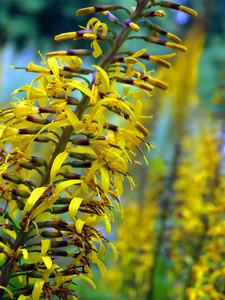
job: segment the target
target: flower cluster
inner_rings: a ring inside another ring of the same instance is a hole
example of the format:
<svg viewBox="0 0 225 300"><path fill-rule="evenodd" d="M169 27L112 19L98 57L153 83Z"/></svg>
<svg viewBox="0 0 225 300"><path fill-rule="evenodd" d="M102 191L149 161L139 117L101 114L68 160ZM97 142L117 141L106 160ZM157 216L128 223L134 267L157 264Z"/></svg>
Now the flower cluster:
<svg viewBox="0 0 225 300"><path fill-rule="evenodd" d="M161 10L155 11L149 10L154 6L177 9L196 16L193 10L170 2L141 0L130 10L122 6L110 5L97 6L78 10L77 15L99 12L122 29L120 33L109 29L107 25L95 17L90 19L82 30L57 35L54 40L81 39L90 40L93 51L82 49L74 49L46 53L41 66L31 62L24 70L38 74L31 83L14 91L17 101L0 112L1 174L0 179L1 201L1 220L0 227L2 234L0 240L1 254L0 297L24 300L57 297L61 299L76 299L77 295L74 286L76 278L85 279L95 288L92 278L91 263L97 264L103 278L106 273L106 269L100 258L104 258L109 247L113 249L115 260L117 259L117 250L101 231L109 234L111 230L111 221L114 222L113 210L121 211L121 199L124 177L129 180L132 189L135 185L128 169L129 164L136 163L134 149L139 150L146 159L139 145L144 144L149 150L151 146L144 138L149 135L147 129L141 124L142 96L150 94L154 87L164 90L169 86L164 82L153 78L140 60L147 60L169 69L171 64L164 60L172 55L158 56L146 55L146 50L119 52L122 45L129 39L143 40L184 52L186 48L180 44L181 40L148 20L154 17L163 17L165 13ZM83 68L83 57L91 56L102 59L88 68ZM154 36L132 36L132 31L138 32L141 26L148 27ZM122 22L111 12L121 8L128 14L128 18ZM111 47L104 55L100 46L100 42L108 42ZM19 288L13 286L9 281L17 277ZM173 41L173 43L157 38L161 34Z"/></svg>

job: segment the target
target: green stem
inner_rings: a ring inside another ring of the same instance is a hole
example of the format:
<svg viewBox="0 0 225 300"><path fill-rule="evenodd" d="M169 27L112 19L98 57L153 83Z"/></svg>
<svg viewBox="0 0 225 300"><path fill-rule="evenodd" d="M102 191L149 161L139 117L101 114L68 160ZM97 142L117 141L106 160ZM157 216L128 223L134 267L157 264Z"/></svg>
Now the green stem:
<svg viewBox="0 0 225 300"><path fill-rule="evenodd" d="M160 220L161 227L159 237L158 235L157 243L155 248L154 257L154 265L151 271L149 287L149 290L146 295L146 300L152 300L154 296L154 281L159 260L160 256L160 254L164 239L165 235L166 227L166 222L168 217L168 213L171 202L172 194L172 188L174 181L176 178L175 176L179 157L180 155L180 146L176 145L171 168L171 171L166 182L165 183L164 192L162 196L162 199L163 209L161 213Z"/></svg>

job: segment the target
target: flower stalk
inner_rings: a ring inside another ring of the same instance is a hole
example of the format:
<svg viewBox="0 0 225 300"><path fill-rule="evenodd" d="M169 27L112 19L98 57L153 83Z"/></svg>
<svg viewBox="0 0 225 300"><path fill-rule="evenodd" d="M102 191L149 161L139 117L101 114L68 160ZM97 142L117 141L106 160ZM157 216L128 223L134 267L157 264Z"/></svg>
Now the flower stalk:
<svg viewBox="0 0 225 300"><path fill-rule="evenodd" d="M140 57L168 67L168 63L157 57L143 56L146 49L127 53L122 61L115 61L121 48L126 42L133 31L140 31L137 23L144 15L144 11L149 8L149 0L139 0L134 10L115 5L99 6L82 9L77 12L77 16L97 12L101 12L122 29L120 33L108 29L108 25L93 17L81 31L60 34L55 37L56 41L71 39L83 39L91 41L92 52L85 49L74 49L63 51L49 52L43 60L44 67L30 63L24 70L39 74L30 84L17 89L13 94L18 94L22 91L26 93L26 97L13 104L11 108L0 111L1 167L1 193L2 204L6 202L5 212L1 217L6 220L0 226L7 238L0 243L1 253L0 300L6 291L12 299L27 300L58 296L59 299L70 299L68 295L77 300L77 296L71 286L76 278L82 278L95 287L92 277L91 264L97 264L103 278L107 270L101 260L107 254L106 246L111 247L116 261L118 254L116 248L98 229L99 223L103 223L107 235L111 232L111 224L114 220L113 210L122 211L120 198L123 193L123 180L127 177L132 190L135 186L127 165L137 162L132 158L135 149L140 152L146 162L146 158L139 146L142 142L149 150L152 145L143 139L148 136L148 130L141 124L142 96L150 94L154 87L165 90L169 85L150 76L144 64L138 61ZM90 69L82 69L83 57L91 55L96 59L101 56L102 60L98 65L93 64ZM130 17L122 22L106 12L123 8ZM10 279L17 276L21 288L9 290ZM36 142L41 144L43 157L33 155L33 146ZM111 49L104 54L99 44L110 41ZM60 265L59 257L73 259L66 265ZM185 49L183 45L171 46L171 42L164 42L174 50ZM22 219L18 222L11 221L16 219L18 213ZM119 94L119 84L124 92ZM127 124L121 128L121 120ZM139 36L139 41L143 40L143 36ZM92 73L92 80L87 76ZM73 246L73 251L66 247ZM152 1L150 6L158 3Z"/></svg>

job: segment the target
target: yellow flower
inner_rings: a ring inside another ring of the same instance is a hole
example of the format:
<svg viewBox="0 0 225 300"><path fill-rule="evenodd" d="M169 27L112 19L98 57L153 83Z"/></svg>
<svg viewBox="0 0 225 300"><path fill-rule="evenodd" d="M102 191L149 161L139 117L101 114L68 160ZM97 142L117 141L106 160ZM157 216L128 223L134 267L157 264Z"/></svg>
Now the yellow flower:
<svg viewBox="0 0 225 300"><path fill-rule="evenodd" d="M98 32L100 28L103 36L107 35L108 29L106 24L101 22L96 18L91 18L88 22L85 29L88 30L89 30L90 27L92 27L93 33L89 34L89 33L84 34L85 37L89 39L93 39L93 43L92 41L91 46L95 50L92 52L93 56L97 58L98 57L102 54L102 51L98 43ZM92 24L97 23L94 25Z"/></svg>

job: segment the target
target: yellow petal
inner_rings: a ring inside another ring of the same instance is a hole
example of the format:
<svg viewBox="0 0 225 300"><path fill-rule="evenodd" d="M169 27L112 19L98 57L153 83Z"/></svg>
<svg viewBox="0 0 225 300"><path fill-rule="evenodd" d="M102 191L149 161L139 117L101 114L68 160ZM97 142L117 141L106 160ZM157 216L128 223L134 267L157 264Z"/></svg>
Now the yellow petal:
<svg viewBox="0 0 225 300"><path fill-rule="evenodd" d="M68 155L68 153L67 152L63 152L59 154L58 154L55 159L52 166L50 176L50 182L54 182L53 181L60 168L62 164L66 159Z"/></svg>
<svg viewBox="0 0 225 300"><path fill-rule="evenodd" d="M15 240L17 237L16 233L13 231L8 229L3 226L1 228L4 232L10 236Z"/></svg>
<svg viewBox="0 0 225 300"><path fill-rule="evenodd" d="M51 240L49 239L42 239L41 242L42 246L41 251L41 256L44 256L50 248L51 246Z"/></svg>
<svg viewBox="0 0 225 300"><path fill-rule="evenodd" d="M77 81L73 81L68 84L77 89L88 96L89 97L93 97L93 94L91 90L85 86L81 84L77 83Z"/></svg>
<svg viewBox="0 0 225 300"><path fill-rule="evenodd" d="M55 191L56 194L60 193L63 190L70 186L75 184L79 184L83 182L84 181L80 180L74 179L76 180L70 180L63 182L62 182L56 186Z"/></svg>
<svg viewBox="0 0 225 300"><path fill-rule="evenodd" d="M23 212L24 211L23 215L24 214L25 216L25 213L31 210L34 205L37 201L47 189L47 187L40 187L35 189L34 189L30 195L30 196L27 201L25 205Z"/></svg>
<svg viewBox="0 0 225 300"><path fill-rule="evenodd" d="M48 63L55 77L59 79L59 69L57 60L53 57L52 57L48 59Z"/></svg>
<svg viewBox="0 0 225 300"><path fill-rule="evenodd" d="M75 129L75 132L78 133L82 130L81 122L80 121L77 117L67 105L65 108L65 113L74 129Z"/></svg>
<svg viewBox="0 0 225 300"><path fill-rule="evenodd" d="M75 222L76 222L76 218L75 217L82 201L83 201L83 198L76 197L72 199L69 206L69 212L68 212L70 216L74 221Z"/></svg>
<svg viewBox="0 0 225 300"><path fill-rule="evenodd" d="M123 91L124 97L127 97L129 95L130 87L129 85L123 85Z"/></svg>
<svg viewBox="0 0 225 300"><path fill-rule="evenodd" d="M32 300L39 300L40 296L42 292L42 289L44 284L44 280L40 279L38 279L35 284L34 287L32 294Z"/></svg>
<svg viewBox="0 0 225 300"><path fill-rule="evenodd" d="M109 218L106 214L103 216L105 222L106 228L106 234L110 234L111 230L111 226Z"/></svg>
<svg viewBox="0 0 225 300"><path fill-rule="evenodd" d="M23 258L26 259L28 259L28 253L27 249L23 248L20 249L20 250L23 254Z"/></svg>
<svg viewBox="0 0 225 300"><path fill-rule="evenodd" d="M99 20L95 17L92 18L88 21L87 26L86 28L89 29L91 25L95 22L99 22Z"/></svg>
<svg viewBox="0 0 225 300"><path fill-rule="evenodd" d="M52 267L52 261L50 257L46 256L42 256L42 259L44 263L48 270L49 269Z"/></svg>
<svg viewBox="0 0 225 300"><path fill-rule="evenodd" d="M18 299L19 300L31 300L31 297L29 296L20 295Z"/></svg>
<svg viewBox="0 0 225 300"><path fill-rule="evenodd" d="M106 85L106 89L107 89L111 86L110 85L109 77L105 70L100 67L96 65L92 65L92 67L96 68L101 74L103 77L105 81Z"/></svg>
<svg viewBox="0 0 225 300"><path fill-rule="evenodd" d="M114 255L114 262L118 260L118 253L119 253L115 246L114 246L110 241L109 244L111 247L113 251Z"/></svg>
<svg viewBox="0 0 225 300"><path fill-rule="evenodd" d="M102 53L102 51L97 41L95 40L94 40L91 45L92 49L93 47L94 49L93 53L92 53L95 58L99 57Z"/></svg>
<svg viewBox="0 0 225 300"><path fill-rule="evenodd" d="M109 176L108 172L105 167L101 167L100 169L101 175L101 182L103 191L107 194L108 194L109 185L110 183Z"/></svg>
<svg viewBox="0 0 225 300"><path fill-rule="evenodd" d="M91 259L93 263L97 264L98 267L101 273L102 278L105 278L106 276L107 271L105 266L101 261L94 257L90 257L90 259Z"/></svg>
<svg viewBox="0 0 225 300"><path fill-rule="evenodd" d="M85 223L83 220L79 219L76 221L76 229L78 233L81 233L83 227Z"/></svg>

